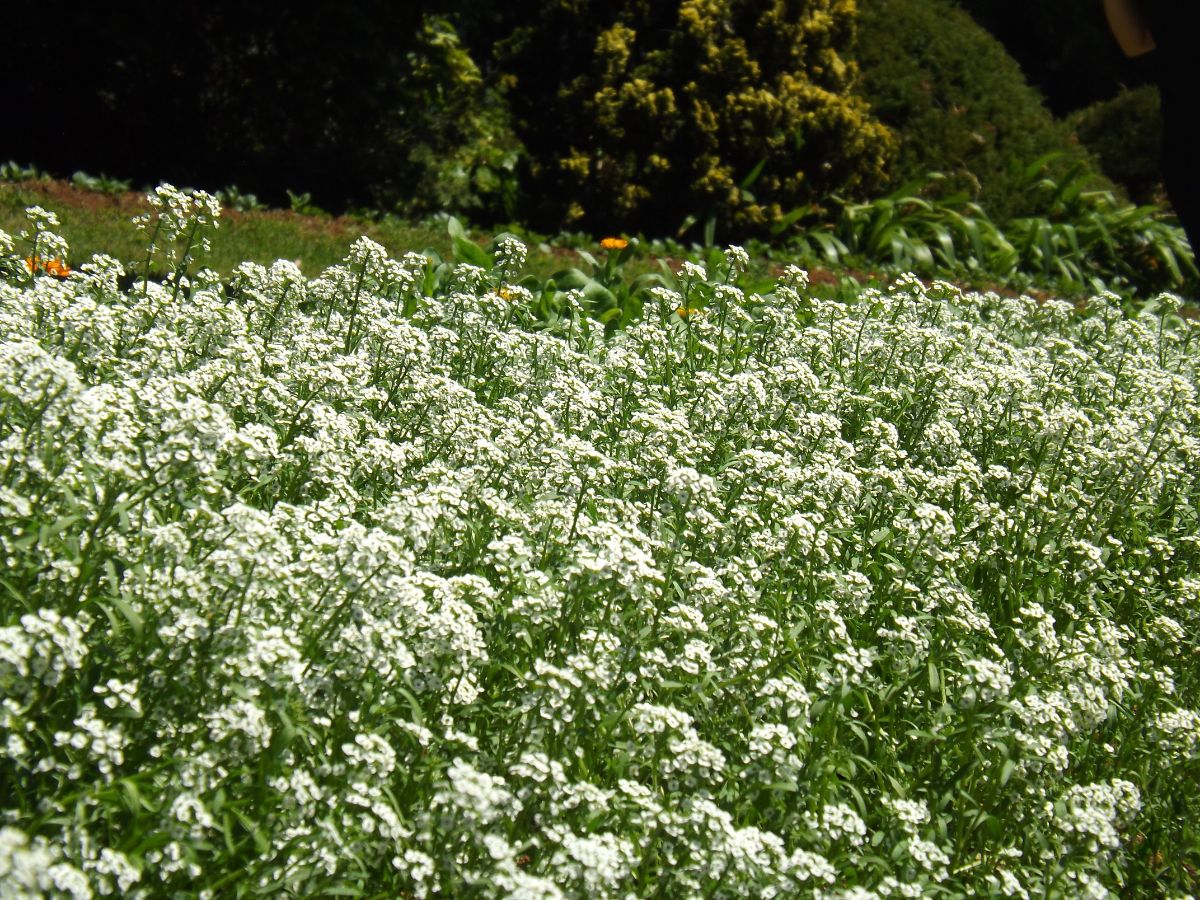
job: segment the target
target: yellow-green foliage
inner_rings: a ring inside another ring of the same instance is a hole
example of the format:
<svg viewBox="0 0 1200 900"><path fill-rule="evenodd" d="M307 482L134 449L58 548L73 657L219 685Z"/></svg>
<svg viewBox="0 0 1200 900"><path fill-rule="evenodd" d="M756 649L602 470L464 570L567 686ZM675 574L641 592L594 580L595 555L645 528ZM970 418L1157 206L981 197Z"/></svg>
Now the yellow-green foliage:
<svg viewBox="0 0 1200 900"><path fill-rule="evenodd" d="M496 54L508 77L517 128L531 157L532 196L538 200L534 214L549 224L589 225L595 228L660 231L678 227L685 214L715 218L733 234L761 233L793 207L825 198L830 191L857 192L878 184L893 142L888 130L872 118L866 104L853 93L856 68L840 54L853 38L855 0L636 0L621 4L561 0L528 5L528 19L517 9L514 30L500 44ZM743 187L761 163L757 178Z"/></svg>
<svg viewBox="0 0 1200 900"><path fill-rule="evenodd" d="M513 135L502 98L485 84L478 66L462 42L454 25L444 17L424 16L404 60L404 75L393 89L400 99L385 130L386 140L378 150L385 161L380 167L385 173L371 186L377 206L415 216L440 210L486 218L510 218L515 211L515 167L520 147Z"/></svg>

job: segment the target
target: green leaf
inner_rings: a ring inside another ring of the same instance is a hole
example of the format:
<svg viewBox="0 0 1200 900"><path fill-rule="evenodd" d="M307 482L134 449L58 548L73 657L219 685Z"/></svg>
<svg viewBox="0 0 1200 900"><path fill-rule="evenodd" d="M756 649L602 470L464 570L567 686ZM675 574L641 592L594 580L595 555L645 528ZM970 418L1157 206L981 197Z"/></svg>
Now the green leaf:
<svg viewBox="0 0 1200 900"><path fill-rule="evenodd" d="M156 807L143 797L132 779L125 778L119 780L118 783L124 796L126 804L131 813L136 814L142 810L154 812Z"/></svg>
<svg viewBox="0 0 1200 900"><path fill-rule="evenodd" d="M419 726L423 726L424 722L424 716L422 708L414 693L402 685L394 684L390 687L401 694L409 705L413 717L412 722Z"/></svg>
<svg viewBox="0 0 1200 900"><path fill-rule="evenodd" d="M771 229L771 235L777 236L785 231L793 224L809 213L812 208L811 206L806 206L802 207L798 207L783 215L772 224Z"/></svg>
<svg viewBox="0 0 1200 900"><path fill-rule="evenodd" d="M59 516L54 522L43 525L40 529L39 543L45 544L52 538L66 529L81 518L78 514Z"/></svg>
<svg viewBox="0 0 1200 900"><path fill-rule="evenodd" d="M596 308L620 312L616 296L612 292L595 280L589 279L581 288L584 298Z"/></svg>
<svg viewBox="0 0 1200 900"><path fill-rule="evenodd" d="M767 157L763 157L753 168L749 174L743 180L739 185L743 192L752 187L759 177L767 161Z"/></svg>
<svg viewBox="0 0 1200 900"><path fill-rule="evenodd" d="M283 746L286 748L293 740L298 733L290 717L287 713L285 703L282 701L275 704L273 708L280 721L282 728Z"/></svg>
<svg viewBox="0 0 1200 900"><path fill-rule="evenodd" d="M820 246L825 257L831 264L838 264L843 257L849 253L847 246L832 234L822 231L815 231L810 233L810 238Z"/></svg>
<svg viewBox="0 0 1200 900"><path fill-rule="evenodd" d="M616 266L623 266L633 255L636 251L639 243L636 238L631 238L625 247L621 249L616 257Z"/></svg>
<svg viewBox="0 0 1200 900"><path fill-rule="evenodd" d="M232 812L244 829L252 836L256 849L259 854L266 854L270 848L270 841L266 834L259 825L254 822L251 818L237 809L233 809Z"/></svg>
<svg viewBox="0 0 1200 900"><path fill-rule="evenodd" d="M1016 762L1011 759L1007 759L1004 763L1001 770L999 781L1001 786L1007 785L1013 774L1017 766Z"/></svg>
<svg viewBox="0 0 1200 900"><path fill-rule="evenodd" d="M477 244L464 237L454 237L453 242L454 253L457 260L471 264L487 271L491 269L493 264L493 257Z"/></svg>
<svg viewBox="0 0 1200 900"><path fill-rule="evenodd" d="M229 812L225 812L222 816L222 832L226 847L230 855L236 855L236 844L233 837L233 829L232 818Z"/></svg>
<svg viewBox="0 0 1200 900"><path fill-rule="evenodd" d="M97 601L108 617L115 632L120 632L122 620L131 628L136 638L140 640L143 636L144 626L143 618L124 596L118 594L106 598L102 601ZM113 610L120 613L121 619L119 621L114 614Z"/></svg>
<svg viewBox="0 0 1200 900"><path fill-rule="evenodd" d="M24 602L24 596L11 582L0 576L0 583L11 596L15 600L22 603Z"/></svg>

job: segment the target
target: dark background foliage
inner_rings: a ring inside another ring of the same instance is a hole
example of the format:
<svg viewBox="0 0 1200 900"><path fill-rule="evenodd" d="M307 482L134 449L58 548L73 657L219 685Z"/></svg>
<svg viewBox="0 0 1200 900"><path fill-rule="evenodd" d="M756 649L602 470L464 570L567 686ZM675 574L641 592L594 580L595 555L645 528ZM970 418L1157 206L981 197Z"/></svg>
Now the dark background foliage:
<svg viewBox="0 0 1200 900"><path fill-rule="evenodd" d="M673 39L683 6L710 7L700 0L643 0L625 5L583 0L514 0L506 5L469 0L347 0L338 4L274 5L267 13L225 0L72 6L67 24L13 28L0 64L10 96L9 121L0 136L0 156L63 176L80 169L148 185L164 180L211 190L234 184L270 203L287 206L288 191L310 192L314 203L331 211L368 207L417 215L443 208L491 224L522 217L548 228L581 223L664 232L686 214L719 215L753 230L788 213L788 205L887 188L866 162L881 149L875 119L891 127L895 149L883 173L893 186L936 169L951 176L941 185L964 190L999 218L1024 212L1013 174L1045 151L1085 152L1135 200L1158 197L1157 109L1152 60L1128 61L1119 53L1096 0L957 0L895 0L860 0L857 18L851 0L783 0L768 4L732 3L706 42ZM785 40L804 32L777 29L774 45L755 18L777 5L781 22L794 24L818 6L840 17L820 56L797 56L809 84L834 93L837 103L802 92L808 119L765 98L743 133L707 131L677 112L637 117L638 97L621 95L621 84L637 79L682 95L688 70L728 57L723 45L742 41L743 75L701 78L696 98L718 113L757 76L765 86L787 68ZM618 72L597 55L598 37L618 23L637 32L633 53ZM589 156L587 177L568 177L572 151ZM753 184L742 183L766 159ZM812 118L818 107L837 115Z"/></svg>
<svg viewBox="0 0 1200 900"><path fill-rule="evenodd" d="M1093 153L1105 174L1123 187L1131 201L1141 204L1158 202L1162 195L1162 179L1159 160L1161 121L1161 102L1158 89L1154 84L1146 84L1131 90L1122 89L1112 98L1098 101L1070 114L1067 121L1078 140Z"/></svg>
<svg viewBox="0 0 1200 900"><path fill-rule="evenodd" d="M163 180L212 188L233 183L273 201L286 203L286 189L310 191L316 203L333 207L379 202L421 173L406 157L422 141L442 150L462 143L461 120L471 97L455 80L452 60L439 59L420 28L422 15L448 12L453 3L428 0L399 4L385 0L358 0L339 4L274 5L258 15L244 4L200 2L83 4L72 8L70 28L22 28L3 63L20 125L8 129L0 153L60 174L82 169L150 183Z"/></svg>
<svg viewBox="0 0 1200 900"><path fill-rule="evenodd" d="M948 0L859 0L860 16L856 56L863 70L862 89L875 114L899 136L900 148L889 169L893 184L917 180L936 170L947 177L938 184L942 193L965 193L985 207L1000 222L1017 215L1040 213L1022 171L1029 162L1051 153L1064 153L1060 166L1069 166L1071 158L1085 155L1072 146L1070 129L1051 115L1040 94L1027 83L1018 64L982 26Z"/></svg>
<svg viewBox="0 0 1200 900"><path fill-rule="evenodd" d="M1132 88L1152 82L1154 61L1150 56L1130 60L1124 57L1109 31L1101 2L1091 0L958 0L958 4L999 40L1018 63L1029 82L1044 95L1051 112L1060 117L1096 102L1113 98L1122 87Z"/></svg>

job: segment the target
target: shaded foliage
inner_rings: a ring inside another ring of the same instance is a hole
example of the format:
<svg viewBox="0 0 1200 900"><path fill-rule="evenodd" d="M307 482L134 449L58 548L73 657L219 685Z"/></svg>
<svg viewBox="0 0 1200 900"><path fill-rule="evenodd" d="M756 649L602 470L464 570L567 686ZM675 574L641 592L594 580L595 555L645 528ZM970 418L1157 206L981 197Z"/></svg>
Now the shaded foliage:
<svg viewBox="0 0 1200 900"><path fill-rule="evenodd" d="M1153 85L1145 85L1133 90L1123 90L1111 99L1100 101L1074 113L1068 120L1080 142L1098 158L1105 174L1125 188L1131 198L1138 203L1156 202L1162 192L1160 153L1162 122L1161 103L1158 88Z"/></svg>
<svg viewBox="0 0 1200 900"><path fill-rule="evenodd" d="M1130 60L1124 57L1109 30L1101 3L1094 0L1056 0L1052 4L1035 0L958 0L958 4L999 40L1018 62L1031 83L1044 94L1051 109L1060 116L1093 103L1112 98L1123 85L1131 88L1153 81L1154 61L1149 58Z"/></svg>
<svg viewBox="0 0 1200 900"><path fill-rule="evenodd" d="M307 7L288 5L256 18L230 2L135 3L73 8L70 28L24 28L0 59L15 121L0 137L0 158L29 162L64 178L80 168L139 186L163 180L215 189L235 184L268 204L333 210L367 207L418 215L442 208L481 222L524 218L538 226L675 233L684 221L718 223L723 238L778 230L836 194L853 201L897 184L935 169L949 172L948 190L965 189L999 219L1022 212L1011 171L1066 141L997 44L941 0L732 0L641 0L617 5L584 0L520 0L502 5L472 0L424 0L400 5L371 0ZM1000 35L1056 105L1110 98L1122 67L1097 5L1086 0L1043 5L966 0L959 3ZM1080 125L1079 136L1093 146L1102 135ZM850 49L861 6L861 38L856 56ZM1092 113L1087 121L1119 117L1116 108ZM1074 93L1055 93L1064 79L1079 81Z"/></svg>
<svg viewBox="0 0 1200 900"><path fill-rule="evenodd" d="M1042 211L1035 206L1039 195L1028 193L1024 169L1040 156L1070 148L1070 131L1050 114L1038 93L1027 84L1019 67L999 43L965 13L942 0L862 0L856 56L863 69L862 89L877 116L899 136L899 151L889 170L894 184L922 178L934 171L948 176L938 183L942 193L966 192L998 220Z"/></svg>
<svg viewBox="0 0 1200 900"><path fill-rule="evenodd" d="M82 6L72 11L72 28L27 30L6 55L7 82L15 91L15 108L27 111L21 127L8 130L0 156L34 160L54 172L82 167L142 181L168 180L214 187L236 182L272 202L284 202L287 188L311 191L317 205L332 209L360 203L392 207L399 198L415 198L432 206L455 198L436 195L424 198L413 188L464 146L477 145L472 160L508 152L502 116L486 93L476 67L440 14L450 11L451 1L427 0L401 6L377 0L332 5L283 6L264 16L245 16L243 6L230 3L126 4Z"/></svg>

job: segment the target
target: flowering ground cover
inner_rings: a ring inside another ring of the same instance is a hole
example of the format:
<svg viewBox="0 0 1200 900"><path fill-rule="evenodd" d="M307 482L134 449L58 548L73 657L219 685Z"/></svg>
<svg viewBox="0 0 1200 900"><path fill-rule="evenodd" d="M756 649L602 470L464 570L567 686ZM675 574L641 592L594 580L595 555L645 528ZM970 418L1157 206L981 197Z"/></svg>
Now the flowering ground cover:
<svg viewBox="0 0 1200 900"><path fill-rule="evenodd" d="M1170 299L1134 318L1103 294L1081 309L900 279L888 289L820 300L793 268L766 292L739 288L745 253L732 246L718 265L686 264L677 284L647 289L641 317L609 330L584 315L584 292L568 292L553 315L534 317L519 241L499 241L493 268L443 264L360 240L345 261L308 280L292 263L241 266L230 281L191 266L219 212L209 197L159 188L145 261L175 273L164 282L129 278L112 257L71 264L52 215L34 208L23 236L0 235L0 748L0 895L17 896L693 897L1184 896L1200 890L1200 534L1198 324L1173 315Z"/></svg>

